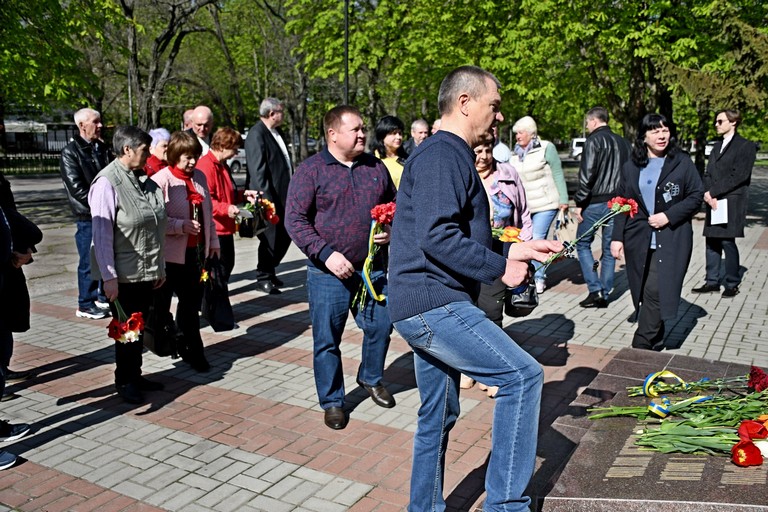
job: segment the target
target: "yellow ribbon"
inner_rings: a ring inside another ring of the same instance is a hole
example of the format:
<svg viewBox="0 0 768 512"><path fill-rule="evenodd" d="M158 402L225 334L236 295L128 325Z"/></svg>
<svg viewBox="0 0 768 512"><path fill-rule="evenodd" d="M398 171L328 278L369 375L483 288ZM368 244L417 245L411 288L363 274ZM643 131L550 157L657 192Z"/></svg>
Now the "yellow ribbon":
<svg viewBox="0 0 768 512"><path fill-rule="evenodd" d="M374 250L374 236L376 233L376 228L378 223L374 220L371 225L369 236L368 254L365 260L362 272L362 279L367 291L374 300L378 302L386 300L386 297L383 293L381 294L376 293L370 274L372 269L373 259L376 253Z"/></svg>
<svg viewBox="0 0 768 512"><path fill-rule="evenodd" d="M651 397L657 397L659 393L657 385L654 385L654 381L661 378L671 378L677 380L681 384L685 386L686 384L684 380L672 372L667 370L663 370L655 373L649 374L646 378L643 385L643 395Z"/></svg>

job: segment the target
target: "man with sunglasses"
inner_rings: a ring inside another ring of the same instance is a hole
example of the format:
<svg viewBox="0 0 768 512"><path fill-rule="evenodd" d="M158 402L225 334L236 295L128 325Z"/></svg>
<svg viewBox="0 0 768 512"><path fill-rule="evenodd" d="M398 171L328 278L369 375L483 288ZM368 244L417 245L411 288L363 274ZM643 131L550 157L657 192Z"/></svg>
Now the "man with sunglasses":
<svg viewBox="0 0 768 512"><path fill-rule="evenodd" d="M717 112L715 124L716 132L724 138L714 145L704 176L705 193L704 200L708 206L703 234L706 238L706 279L704 285L692 289L693 293L715 293L720 291L720 275L721 255L725 253L725 274L723 280L724 290L721 296L725 298L735 297L739 292L739 286L741 282L739 254L734 238L743 238L748 200L748 191L757 150L756 144L740 136L736 131L742 120L740 112L735 109L724 109ZM726 209L725 215L719 215L713 220L713 213L719 209Z"/></svg>

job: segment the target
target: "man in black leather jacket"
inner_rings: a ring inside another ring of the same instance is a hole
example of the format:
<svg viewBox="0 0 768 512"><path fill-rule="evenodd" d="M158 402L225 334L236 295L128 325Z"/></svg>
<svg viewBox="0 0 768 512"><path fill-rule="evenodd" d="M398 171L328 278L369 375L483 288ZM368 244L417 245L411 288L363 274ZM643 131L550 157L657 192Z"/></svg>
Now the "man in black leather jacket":
<svg viewBox="0 0 768 512"><path fill-rule="evenodd" d="M75 112L74 119L79 129L79 135L75 135L73 139L61 152L60 168L63 181L70 205L77 222L75 238L79 256L78 273L78 308L75 315L82 318L97 319L105 318L109 312L105 297L99 297L99 282L91 280L90 263L90 248L92 240L92 223L88 197L91 183L95 177L108 163L107 146L100 139L102 126L100 112L85 107ZM97 306L97 300L104 308Z"/></svg>
<svg viewBox="0 0 768 512"><path fill-rule="evenodd" d="M585 119L587 129L590 133L585 142L579 170L579 186L574 198L576 206L575 214L579 224L577 238L583 234L608 212L607 202L613 197L619 181L621 168L630 157L631 147L627 140L614 134L608 126L608 111L602 107L594 107L587 112ZM615 269L615 259L611 254L610 248L613 220L602 227L602 249L599 276L597 270L591 247L594 239L594 233L577 242L577 252L580 265L589 293L586 299L580 302L581 307L607 308L607 297L612 289Z"/></svg>

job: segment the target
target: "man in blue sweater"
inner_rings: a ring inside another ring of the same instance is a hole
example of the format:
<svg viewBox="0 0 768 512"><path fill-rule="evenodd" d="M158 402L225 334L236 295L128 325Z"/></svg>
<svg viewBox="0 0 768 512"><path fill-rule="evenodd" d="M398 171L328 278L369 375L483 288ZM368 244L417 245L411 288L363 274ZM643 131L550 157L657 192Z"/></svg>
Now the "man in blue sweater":
<svg viewBox="0 0 768 512"><path fill-rule="evenodd" d="M414 364L421 400L414 446L409 512L444 511L443 477L448 434L459 415L459 381L461 373L489 386L498 386L493 424L493 444L487 473L485 511L528 511L530 499L523 494L534 468L543 373L539 364L475 306L480 282L490 284L498 277L511 288L529 280L528 260L543 261L562 248L561 242L541 240L511 245L508 259L491 251L490 208L486 193L474 165L474 146L493 141L492 127L503 120L500 110L499 83L494 76L477 67L465 66L450 72L440 86L438 101L442 121L441 130L421 144L407 161L397 197L397 210L391 238L388 309L395 328L414 350Z"/></svg>

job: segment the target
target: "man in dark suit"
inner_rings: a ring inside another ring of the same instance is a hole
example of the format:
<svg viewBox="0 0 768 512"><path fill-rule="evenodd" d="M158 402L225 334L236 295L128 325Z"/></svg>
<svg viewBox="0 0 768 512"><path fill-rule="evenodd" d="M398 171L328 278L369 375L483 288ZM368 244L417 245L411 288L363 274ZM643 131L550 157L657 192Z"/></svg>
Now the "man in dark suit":
<svg viewBox="0 0 768 512"><path fill-rule="evenodd" d="M276 269L287 252L291 241L284 224L286 201L292 170L291 162L283 136L278 127L283 123L284 113L283 105L278 99L269 97L262 101L259 111L261 119L249 131L245 141L246 160L248 172L246 179L246 188L263 192L266 199L274 203L276 213L280 220L276 225L269 225L266 231L258 236L260 242L258 250L257 275L257 288L266 293L280 293L279 287L283 284L276 276Z"/></svg>
<svg viewBox="0 0 768 512"><path fill-rule="evenodd" d="M714 293L720 290L720 273L721 255L725 252L725 275L723 280L724 290L721 297L733 297L738 294L741 280L739 254L734 238L744 237L744 229L748 199L748 189L756 156L757 148L755 144L736 133L736 129L741 123L740 111L733 109L723 109L716 114L715 129L724 139L716 143L712 151L704 176L705 193L704 200L708 206L703 234L706 238L706 284L691 290L695 293ZM727 220L723 223L713 223L712 215L713 211L724 207L727 211Z"/></svg>

